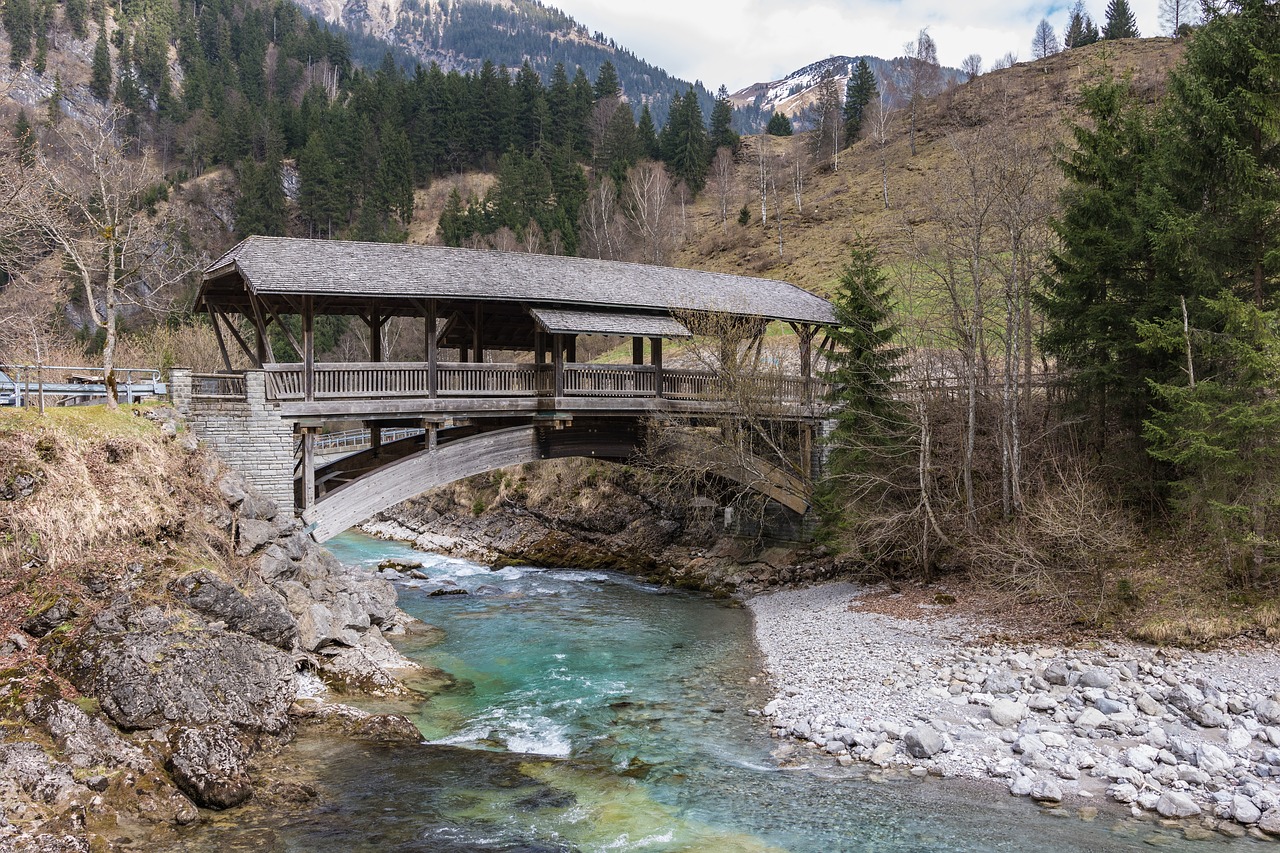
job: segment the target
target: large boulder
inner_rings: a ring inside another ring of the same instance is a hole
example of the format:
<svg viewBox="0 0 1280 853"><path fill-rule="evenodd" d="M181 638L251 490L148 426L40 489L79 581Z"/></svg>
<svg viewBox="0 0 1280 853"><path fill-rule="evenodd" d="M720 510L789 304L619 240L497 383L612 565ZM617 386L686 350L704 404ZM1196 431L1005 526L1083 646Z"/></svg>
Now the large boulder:
<svg viewBox="0 0 1280 853"><path fill-rule="evenodd" d="M294 696L294 662L289 655L252 637L168 618L151 609L122 617L109 611L95 618L94 627L70 644L53 646L48 654L54 666L84 693L98 698L101 708L116 725L125 729L152 728L168 724L201 725L218 722L233 724L247 731L280 732L288 725L287 709Z"/></svg>
<svg viewBox="0 0 1280 853"><path fill-rule="evenodd" d="M231 630L247 634L285 651L291 650L298 635L298 626L278 595L262 587L248 595L226 580L208 569L201 569L178 578L170 586L171 592L182 602L210 620L221 621Z"/></svg>
<svg viewBox="0 0 1280 853"><path fill-rule="evenodd" d="M944 749L945 743L944 737L929 725L919 725L907 731L903 737L903 742L908 754L917 759L927 759Z"/></svg>
<svg viewBox="0 0 1280 853"><path fill-rule="evenodd" d="M244 803L252 795L252 782L245 768L248 751L230 727L222 724L214 724L208 726L178 729L170 739L172 752L169 761L169 769L177 786L199 805L215 809L225 809Z"/></svg>

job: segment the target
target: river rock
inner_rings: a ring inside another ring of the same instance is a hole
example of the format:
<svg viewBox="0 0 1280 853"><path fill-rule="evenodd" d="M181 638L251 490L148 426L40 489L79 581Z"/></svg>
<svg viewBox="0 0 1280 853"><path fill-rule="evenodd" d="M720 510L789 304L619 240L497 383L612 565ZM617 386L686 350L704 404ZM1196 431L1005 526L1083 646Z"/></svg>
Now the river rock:
<svg viewBox="0 0 1280 853"><path fill-rule="evenodd" d="M1189 717L1202 726L1208 728L1224 728L1229 727L1230 721L1222 711L1207 702L1186 712Z"/></svg>
<svg viewBox="0 0 1280 853"><path fill-rule="evenodd" d="M1121 713L1127 709L1124 703L1114 700L1104 696L1096 700L1094 704L1097 709L1104 714L1109 715L1113 715Z"/></svg>
<svg viewBox="0 0 1280 853"><path fill-rule="evenodd" d="M1192 684L1179 683L1169 692L1166 701L1175 708L1185 713L1189 713L1192 709L1201 706L1205 701L1204 694Z"/></svg>
<svg viewBox="0 0 1280 853"><path fill-rule="evenodd" d="M1227 742L1229 748L1238 752L1244 750L1249 747L1253 740L1253 734L1243 727L1233 727L1228 731Z"/></svg>
<svg viewBox="0 0 1280 853"><path fill-rule="evenodd" d="M1007 727L1015 725L1025 717L1027 712L1027 706L1008 699L998 699L992 702L988 710L991 718L998 726Z"/></svg>
<svg viewBox="0 0 1280 853"><path fill-rule="evenodd" d="M1149 773L1156 768L1158 750L1153 747L1145 745L1139 745L1125 750L1125 761L1131 767L1143 773Z"/></svg>
<svg viewBox="0 0 1280 853"><path fill-rule="evenodd" d="M1138 790L1133 784L1126 782L1110 785L1107 790L1107 795L1117 802L1124 804L1129 804L1135 802L1138 797Z"/></svg>
<svg viewBox="0 0 1280 853"><path fill-rule="evenodd" d="M1066 662L1061 660L1054 660L1047 665L1043 673L1043 679L1051 685L1064 686L1068 684L1070 676L1070 670Z"/></svg>
<svg viewBox="0 0 1280 853"><path fill-rule="evenodd" d="M1155 810L1161 815L1166 817L1185 818L1195 816L1201 813L1200 807L1191 797L1184 793L1175 791L1167 791L1160 795L1155 805Z"/></svg>
<svg viewBox="0 0 1280 853"><path fill-rule="evenodd" d="M291 650L298 635L298 626L279 596L264 588L259 588L251 597L209 569L201 569L178 578L169 586L172 593L185 604L213 621L223 621L229 629L247 634L283 650Z"/></svg>
<svg viewBox="0 0 1280 853"><path fill-rule="evenodd" d="M1254 712L1259 721L1265 725L1273 725L1280 724L1280 702L1273 698L1267 698L1259 701L1254 707Z"/></svg>
<svg viewBox="0 0 1280 853"><path fill-rule="evenodd" d="M223 723L194 728L186 727L178 729L170 739L172 751L169 761L169 768L176 784L200 806L216 809L225 809L244 803L252 795L252 784L245 767L248 751L238 739L233 729Z"/></svg>
<svg viewBox="0 0 1280 853"><path fill-rule="evenodd" d="M1251 799L1237 793L1232 799L1231 811L1233 819L1240 823L1248 825L1258 823L1263 813Z"/></svg>
<svg viewBox="0 0 1280 853"><path fill-rule="evenodd" d="M904 746L911 756L918 759L926 759L941 751L945 745L945 739L930 725L921 725L908 730L903 737Z"/></svg>
<svg viewBox="0 0 1280 853"><path fill-rule="evenodd" d="M1028 699L1027 704L1030 709L1040 711L1051 711L1057 708L1059 704L1058 700L1049 694L1043 693L1034 693Z"/></svg>
<svg viewBox="0 0 1280 853"><path fill-rule="evenodd" d="M237 526L237 543L236 552L238 556L248 556L275 539L278 533L278 529L274 523L262 520L248 519L241 519Z"/></svg>
<svg viewBox="0 0 1280 853"><path fill-rule="evenodd" d="M1223 776L1228 774L1234 765L1232 759L1218 747L1209 743L1200 743L1196 749L1195 754L1197 767L1211 776Z"/></svg>
<svg viewBox="0 0 1280 853"><path fill-rule="evenodd" d="M992 694L1007 694L1019 692L1021 685L1020 679L1012 673L1006 670L997 670L986 677L983 682L983 691Z"/></svg>
<svg viewBox="0 0 1280 853"><path fill-rule="evenodd" d="M869 757L870 762L882 767L887 766L891 761L896 751L896 744L889 741L880 744L873 749Z"/></svg>
<svg viewBox="0 0 1280 853"><path fill-rule="evenodd" d="M1089 707L1084 709L1076 719L1075 724L1078 728L1087 730L1096 728L1107 723L1107 717L1095 708Z"/></svg>
<svg viewBox="0 0 1280 853"><path fill-rule="evenodd" d="M1162 716L1165 712L1164 706L1147 693L1143 692L1137 695L1135 703L1139 711L1149 716L1158 717Z"/></svg>
<svg viewBox="0 0 1280 853"><path fill-rule="evenodd" d="M287 710L293 698L293 660L288 654L246 635L160 622L126 617L127 628L116 631L89 630L75 642L51 650L52 664L84 693L97 697L102 709L116 725L126 729L152 728L173 723L200 725L217 722L232 723L248 731L280 732L288 725ZM94 620L111 628L117 617Z"/></svg>
<svg viewBox="0 0 1280 853"><path fill-rule="evenodd" d="M1261 816L1257 824L1259 829L1271 835L1280 835L1280 808L1271 808L1264 812Z"/></svg>
<svg viewBox="0 0 1280 853"><path fill-rule="evenodd" d="M1049 803L1060 803L1063 797L1062 789L1057 782L1051 779L1038 779L1031 785L1030 795L1035 801Z"/></svg>
<svg viewBox="0 0 1280 853"><path fill-rule="evenodd" d="M1081 673L1079 680L1079 685L1086 688L1106 689L1111 687L1113 679L1110 673L1103 669L1097 668L1090 668Z"/></svg>

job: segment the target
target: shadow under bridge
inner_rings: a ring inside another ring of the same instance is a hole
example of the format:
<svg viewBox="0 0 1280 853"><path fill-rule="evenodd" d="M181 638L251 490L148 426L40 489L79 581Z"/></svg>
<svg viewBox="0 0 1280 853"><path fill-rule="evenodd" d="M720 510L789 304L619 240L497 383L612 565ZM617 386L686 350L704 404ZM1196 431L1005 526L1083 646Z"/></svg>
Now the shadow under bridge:
<svg viewBox="0 0 1280 853"><path fill-rule="evenodd" d="M389 508L433 488L498 469L548 459L578 457L639 464L651 461L642 456L648 432L641 418L613 418L593 420L579 418L567 425L517 425L482 431L470 426L437 431L433 445L431 433L410 437L346 457L316 469L317 500L301 514L316 541L323 542ZM805 480L762 459L725 449L694 430L665 430L660 452L662 460L726 479L757 492L800 516L808 510L811 490ZM300 477L296 488L304 488Z"/></svg>

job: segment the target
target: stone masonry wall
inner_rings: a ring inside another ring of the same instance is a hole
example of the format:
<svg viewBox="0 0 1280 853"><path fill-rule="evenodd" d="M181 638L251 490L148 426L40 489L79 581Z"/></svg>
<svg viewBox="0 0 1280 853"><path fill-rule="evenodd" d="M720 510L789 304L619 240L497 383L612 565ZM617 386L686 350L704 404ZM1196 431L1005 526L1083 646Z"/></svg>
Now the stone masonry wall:
<svg viewBox="0 0 1280 853"><path fill-rule="evenodd" d="M241 400L216 400L200 399L196 396L191 370L173 369L171 373L171 399L176 410L184 416L197 438L231 468L241 474L255 489L282 509L294 507L294 438L292 424L280 417L274 406L267 402L265 372L249 370L245 372L245 398Z"/></svg>

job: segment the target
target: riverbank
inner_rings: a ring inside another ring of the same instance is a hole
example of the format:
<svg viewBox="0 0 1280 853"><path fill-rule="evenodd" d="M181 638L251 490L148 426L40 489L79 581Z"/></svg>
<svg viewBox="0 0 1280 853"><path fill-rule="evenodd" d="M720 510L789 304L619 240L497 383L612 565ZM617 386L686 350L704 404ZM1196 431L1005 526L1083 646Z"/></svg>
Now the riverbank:
<svg viewBox="0 0 1280 853"><path fill-rule="evenodd" d="M310 721L362 739L404 738L413 728L408 721L298 703L322 678L337 699L344 694L407 695L430 674L395 651L388 638L417 632L422 626L396 606L396 589L371 573L342 565L303 531L302 526L200 450L169 409L53 410L46 418L15 411L0 418L0 850L118 850L162 847L184 829L272 790L277 781L254 776L254 756L280 748Z"/></svg>
<svg viewBox="0 0 1280 853"><path fill-rule="evenodd" d="M826 584L774 591L747 599L776 694L759 712L775 737L787 741L776 753L782 760L811 761L820 756L846 766L861 762L928 775L985 779L1049 806L1088 810L1103 799L1127 805L1134 815L1184 819L1188 836L1218 832L1231 836L1280 837L1280 673L1272 646L1199 653L1106 641L1068 648L1009 637L1007 627L956 614L948 606L911 601L851 583Z"/></svg>

